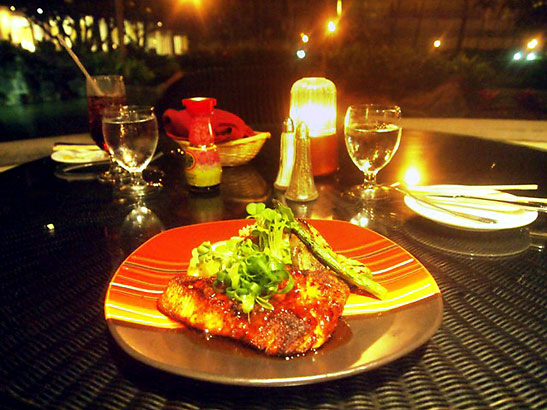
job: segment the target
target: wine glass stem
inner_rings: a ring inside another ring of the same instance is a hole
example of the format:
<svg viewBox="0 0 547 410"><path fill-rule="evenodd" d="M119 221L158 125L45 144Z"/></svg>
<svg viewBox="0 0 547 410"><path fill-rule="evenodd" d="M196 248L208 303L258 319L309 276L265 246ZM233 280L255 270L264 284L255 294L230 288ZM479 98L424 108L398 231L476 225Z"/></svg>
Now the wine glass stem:
<svg viewBox="0 0 547 410"><path fill-rule="evenodd" d="M131 172L131 183L136 186L141 186L146 185L146 181L144 179L142 175L142 172Z"/></svg>
<svg viewBox="0 0 547 410"><path fill-rule="evenodd" d="M367 189L371 189L375 187L376 185L376 172L365 172L364 175L364 180L363 184L366 190Z"/></svg>

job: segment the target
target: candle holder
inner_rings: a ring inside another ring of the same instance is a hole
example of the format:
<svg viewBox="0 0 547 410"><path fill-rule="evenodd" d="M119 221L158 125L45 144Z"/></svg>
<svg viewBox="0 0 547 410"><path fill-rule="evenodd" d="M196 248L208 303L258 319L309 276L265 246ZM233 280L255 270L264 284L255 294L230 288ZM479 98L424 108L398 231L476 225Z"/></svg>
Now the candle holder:
<svg viewBox="0 0 547 410"><path fill-rule="evenodd" d="M291 99L290 116L296 125L302 122L308 126L310 141L310 151L313 175L317 176L330 174L338 168L338 154L336 132L336 88L333 82L325 78L317 77L305 77L295 82L291 89Z"/></svg>

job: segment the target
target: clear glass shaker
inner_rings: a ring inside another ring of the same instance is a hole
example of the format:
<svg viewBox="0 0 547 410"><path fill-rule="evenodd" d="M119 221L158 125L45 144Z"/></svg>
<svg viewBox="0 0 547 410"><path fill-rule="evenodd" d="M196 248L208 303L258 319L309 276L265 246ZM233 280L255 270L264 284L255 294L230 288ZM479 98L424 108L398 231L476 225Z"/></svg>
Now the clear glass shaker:
<svg viewBox="0 0 547 410"><path fill-rule="evenodd" d="M312 171L310 148L310 141L308 133L308 126L302 122L298 124L295 137L295 162L289 185L285 194L285 199L296 202L306 202L316 200L319 194L316 188Z"/></svg>

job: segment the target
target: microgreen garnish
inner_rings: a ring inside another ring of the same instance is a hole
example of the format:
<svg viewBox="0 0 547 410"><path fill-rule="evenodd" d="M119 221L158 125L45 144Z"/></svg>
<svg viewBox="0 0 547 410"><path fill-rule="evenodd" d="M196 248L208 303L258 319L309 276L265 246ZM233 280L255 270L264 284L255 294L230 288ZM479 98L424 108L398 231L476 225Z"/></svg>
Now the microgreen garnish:
<svg viewBox="0 0 547 410"><path fill-rule="evenodd" d="M387 290L373 280L371 270L360 262L336 253L316 229L295 219L290 208L280 203L276 203L276 209L267 208L264 203L249 203L246 208L250 218L254 218L256 222L241 229L238 236L233 237L228 240L215 243L205 242L193 250L188 273L207 277L216 276L213 285L215 289L240 302L242 311L247 314L258 304L267 309L273 309L270 299L275 295L289 292L294 287L294 280L289 271L291 256L289 236L292 232L304 243L317 259L347 282L371 293L380 298L386 297Z"/></svg>
<svg viewBox="0 0 547 410"><path fill-rule="evenodd" d="M229 297L239 300L243 313L249 313L256 304L268 309L274 309L269 300L276 294L288 293L294 285L294 281L287 268L291 261L289 239L289 227L284 215L272 209L267 208L261 203L252 203L247 206L248 216L256 219L255 223L248 227L242 229L239 236L213 244L206 242L194 249L189 271L197 269L202 276L209 276L216 275L213 287Z"/></svg>

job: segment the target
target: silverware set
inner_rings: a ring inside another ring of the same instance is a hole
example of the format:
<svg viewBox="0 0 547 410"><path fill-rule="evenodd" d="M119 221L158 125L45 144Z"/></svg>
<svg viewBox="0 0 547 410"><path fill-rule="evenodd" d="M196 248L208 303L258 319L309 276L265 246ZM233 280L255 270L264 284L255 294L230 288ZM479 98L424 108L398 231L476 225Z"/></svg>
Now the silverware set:
<svg viewBox="0 0 547 410"><path fill-rule="evenodd" d="M102 161L97 161L93 162L70 165L63 168L63 172L69 172L90 167L102 165L106 165L110 163L109 159ZM151 161L152 162L158 159L163 156L163 152L157 152L159 153L155 154Z"/></svg>
<svg viewBox="0 0 547 410"><path fill-rule="evenodd" d="M455 216L486 224L494 224L499 221L491 217L481 216L448 208L447 205L453 205L463 208L491 210L497 213L511 213L525 211L547 212L547 198L520 196L500 196L500 191L509 190L535 190L539 188L536 184L516 185L485 185L475 186L449 185L438 187L410 187L404 184L397 182L389 186L389 187L429 206ZM491 205L502 205L497 208L491 209ZM474 202L458 201L458 199L469 200Z"/></svg>

